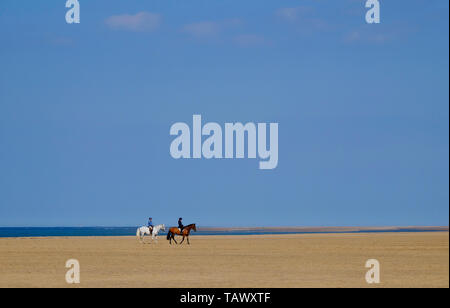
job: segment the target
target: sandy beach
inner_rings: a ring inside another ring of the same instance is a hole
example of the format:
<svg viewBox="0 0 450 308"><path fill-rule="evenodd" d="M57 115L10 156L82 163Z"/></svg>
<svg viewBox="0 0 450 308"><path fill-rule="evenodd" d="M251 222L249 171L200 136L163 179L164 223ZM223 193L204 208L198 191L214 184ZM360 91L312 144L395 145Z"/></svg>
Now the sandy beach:
<svg viewBox="0 0 450 308"><path fill-rule="evenodd" d="M161 236L158 243L140 244L135 237L76 237L32 238L0 238L0 287L444 287L449 288L449 232L423 232L417 233L300 234L294 235L210 236L191 236L191 245L171 245ZM65 262L69 259L78 259L81 266L81 283L77 285L68 285L65 280ZM365 280L365 262L369 259L377 259L381 266L381 283L377 285L368 285Z"/></svg>

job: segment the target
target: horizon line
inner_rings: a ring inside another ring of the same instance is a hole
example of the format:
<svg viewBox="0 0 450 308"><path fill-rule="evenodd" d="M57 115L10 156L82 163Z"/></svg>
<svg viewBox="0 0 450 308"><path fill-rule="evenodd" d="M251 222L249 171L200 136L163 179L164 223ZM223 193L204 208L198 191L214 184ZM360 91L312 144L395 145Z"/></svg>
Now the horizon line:
<svg viewBox="0 0 450 308"><path fill-rule="evenodd" d="M449 225L399 225L377 226L307 226L201 226L200 224L200 228L210 230L257 230L266 229L270 230L281 229L312 230L317 229L324 229L328 230L333 229L362 230L387 230L410 229L416 229L420 230L427 229L440 229L449 231ZM108 225L87 225L85 226L0 226L0 228L134 228L139 225L116 226Z"/></svg>

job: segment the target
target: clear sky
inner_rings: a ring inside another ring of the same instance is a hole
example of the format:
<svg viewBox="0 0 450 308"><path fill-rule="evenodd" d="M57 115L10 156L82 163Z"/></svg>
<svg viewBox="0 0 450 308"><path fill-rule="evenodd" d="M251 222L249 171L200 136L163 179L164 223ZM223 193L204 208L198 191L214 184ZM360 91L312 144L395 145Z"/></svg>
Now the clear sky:
<svg viewBox="0 0 450 308"><path fill-rule="evenodd" d="M168 0L140 1L81 0L81 24L65 24L65 0L28 1L0 0L0 226L131 226L144 224L150 215L156 223L176 224L177 217L206 226L321 226L449 225L449 3L445 0L381 0L381 24L366 24L364 0L235 1L203 0L176 1ZM275 170L259 170L256 159L228 160L174 160L170 155L170 125L179 121L191 123L193 114L201 114L205 122L279 122L279 164Z"/></svg>

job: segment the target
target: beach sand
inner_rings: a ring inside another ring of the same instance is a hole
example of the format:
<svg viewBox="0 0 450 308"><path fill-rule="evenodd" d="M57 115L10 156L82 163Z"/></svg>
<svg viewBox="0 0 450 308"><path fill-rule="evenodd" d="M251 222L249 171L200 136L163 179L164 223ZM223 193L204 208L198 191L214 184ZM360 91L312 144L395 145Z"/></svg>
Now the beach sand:
<svg viewBox="0 0 450 308"><path fill-rule="evenodd" d="M135 237L74 237L46 238L12 238L0 239L0 287L444 287L449 288L449 232L430 232L425 233L309 234L285 235L225 236L191 236L191 246L169 245L165 238L161 236L157 244L140 244ZM377 259L381 266L381 284L370 285L365 282L365 264L368 259ZM65 281L67 259L78 259L81 266L81 285L68 285Z"/></svg>

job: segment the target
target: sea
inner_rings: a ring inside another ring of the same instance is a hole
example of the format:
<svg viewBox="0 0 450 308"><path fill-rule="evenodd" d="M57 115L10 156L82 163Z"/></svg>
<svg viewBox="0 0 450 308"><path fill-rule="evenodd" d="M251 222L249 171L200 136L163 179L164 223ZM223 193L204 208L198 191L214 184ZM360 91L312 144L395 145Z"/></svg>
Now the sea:
<svg viewBox="0 0 450 308"><path fill-rule="evenodd" d="M137 225L136 227L0 227L0 238L29 237L61 237L84 236L136 236ZM398 230L367 230L336 232L310 232L288 231L283 230L281 231L262 229L242 230L214 230L197 228L197 232L192 232L191 235L251 235L274 234L315 234L338 233L384 233L407 232L435 232L441 230L423 230L403 228ZM166 232L161 231L160 235L166 234Z"/></svg>

